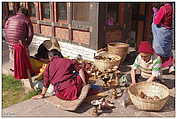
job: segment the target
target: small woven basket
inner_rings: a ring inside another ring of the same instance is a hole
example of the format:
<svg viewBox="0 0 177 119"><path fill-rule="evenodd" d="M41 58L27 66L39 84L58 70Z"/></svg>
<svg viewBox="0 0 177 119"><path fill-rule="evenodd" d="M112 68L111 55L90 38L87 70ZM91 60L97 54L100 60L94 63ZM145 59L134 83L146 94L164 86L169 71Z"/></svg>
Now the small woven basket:
<svg viewBox="0 0 177 119"><path fill-rule="evenodd" d="M95 59L94 65L95 63L95 65L98 69L99 70L102 72L106 71L105 70L113 68L114 66L118 66L118 68L120 63L121 57L120 56L112 54L110 54L106 52L106 53L99 54L99 56L103 56L109 58L114 58L118 60L108 61L110 60L99 59Z"/></svg>
<svg viewBox="0 0 177 119"><path fill-rule="evenodd" d="M124 61L128 53L129 44L124 43L120 42L112 42L114 43L110 43L106 46L108 46L108 53L115 54L121 57L122 58L121 61L122 63Z"/></svg>
<svg viewBox="0 0 177 119"><path fill-rule="evenodd" d="M139 109L141 110L145 110L158 111L162 109L166 103L168 99L169 95L169 89L165 86L159 83L153 82L141 82L139 83L138 83L134 86L130 86L128 89L128 91L130 98L131 99L133 104ZM150 97L157 96L161 99L155 100L150 100L139 97L138 94L141 92L145 92L143 93L147 95L148 96L152 96Z"/></svg>

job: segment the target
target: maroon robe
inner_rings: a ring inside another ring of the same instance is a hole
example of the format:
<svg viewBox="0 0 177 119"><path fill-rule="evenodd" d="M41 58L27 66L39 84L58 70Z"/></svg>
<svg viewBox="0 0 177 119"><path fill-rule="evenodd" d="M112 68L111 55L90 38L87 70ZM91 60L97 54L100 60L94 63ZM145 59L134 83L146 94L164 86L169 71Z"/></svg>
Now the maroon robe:
<svg viewBox="0 0 177 119"><path fill-rule="evenodd" d="M59 98L66 100L74 100L78 98L80 94L81 90L83 86L83 82L81 78L78 73L81 68L79 65L79 64L72 60L68 59L61 58L54 56L49 64L46 69L44 73L44 78L43 83L45 88L48 88L50 84L54 85L54 87L55 95Z"/></svg>
<svg viewBox="0 0 177 119"><path fill-rule="evenodd" d="M33 72L32 71L31 63L30 62L28 53L27 48L23 45L19 43L16 43L14 46L14 77L17 79L24 79L29 78L27 72L27 68L30 72L29 73Z"/></svg>

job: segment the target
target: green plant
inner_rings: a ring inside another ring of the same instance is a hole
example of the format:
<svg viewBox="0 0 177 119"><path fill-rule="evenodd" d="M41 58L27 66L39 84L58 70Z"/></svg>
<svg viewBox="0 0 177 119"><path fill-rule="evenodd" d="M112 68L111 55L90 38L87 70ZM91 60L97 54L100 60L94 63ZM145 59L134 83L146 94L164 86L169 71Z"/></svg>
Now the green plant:
<svg viewBox="0 0 177 119"><path fill-rule="evenodd" d="M37 95L40 91L40 90L33 91L26 93L25 94L25 89L23 88L22 83L20 80L16 80L12 77L14 76L8 75L2 75L2 107L4 108L9 106L23 101L29 99L33 96Z"/></svg>

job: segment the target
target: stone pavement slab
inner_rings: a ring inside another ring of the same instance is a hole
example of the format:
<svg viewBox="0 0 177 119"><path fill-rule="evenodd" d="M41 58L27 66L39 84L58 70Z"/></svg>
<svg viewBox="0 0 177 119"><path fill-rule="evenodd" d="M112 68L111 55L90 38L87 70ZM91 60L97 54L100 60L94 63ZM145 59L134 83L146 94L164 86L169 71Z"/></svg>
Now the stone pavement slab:
<svg viewBox="0 0 177 119"><path fill-rule="evenodd" d="M11 106L7 108L2 110L2 116L5 117L56 117L54 116L64 117L62 116L67 117L80 116L80 114L75 113L67 111L60 110L60 109L55 106L50 104L46 102L42 99L38 100L34 100L30 99L30 100L25 101Z"/></svg>

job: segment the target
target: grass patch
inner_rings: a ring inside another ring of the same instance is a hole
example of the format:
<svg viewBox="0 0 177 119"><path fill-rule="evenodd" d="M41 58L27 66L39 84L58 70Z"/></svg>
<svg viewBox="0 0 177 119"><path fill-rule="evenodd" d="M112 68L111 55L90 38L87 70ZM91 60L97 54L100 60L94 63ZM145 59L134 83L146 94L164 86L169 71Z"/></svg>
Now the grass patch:
<svg viewBox="0 0 177 119"><path fill-rule="evenodd" d="M33 91L26 93L25 92L24 87L23 89L22 82L20 80L16 80L12 77L14 76L6 75L2 75L2 107L4 108L9 107L9 106L23 101L29 99L33 96L38 94L40 92L38 91Z"/></svg>

